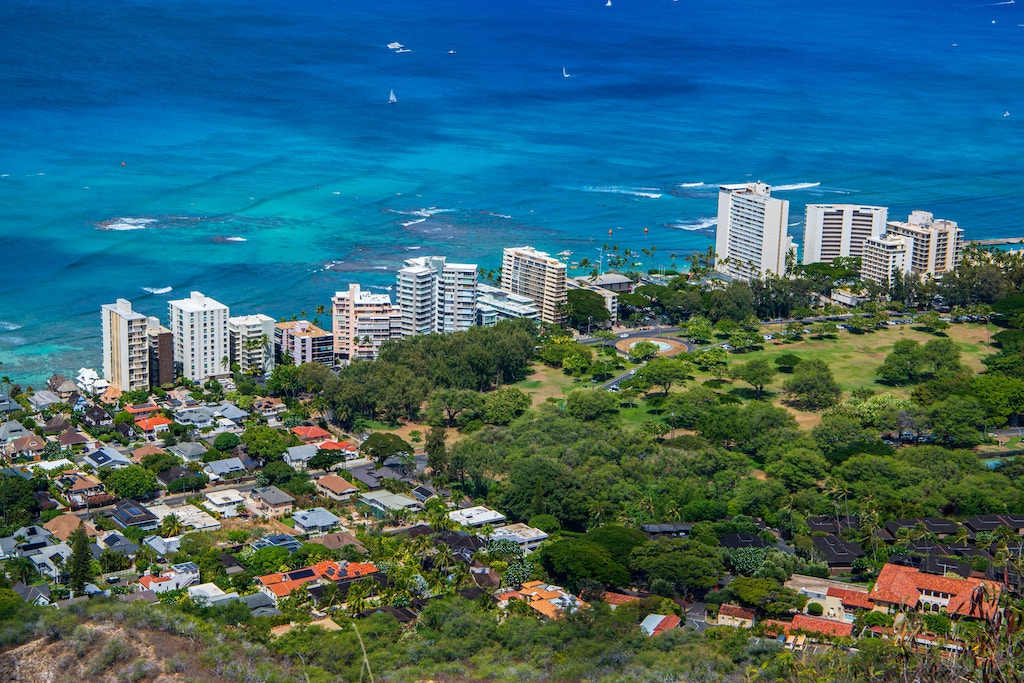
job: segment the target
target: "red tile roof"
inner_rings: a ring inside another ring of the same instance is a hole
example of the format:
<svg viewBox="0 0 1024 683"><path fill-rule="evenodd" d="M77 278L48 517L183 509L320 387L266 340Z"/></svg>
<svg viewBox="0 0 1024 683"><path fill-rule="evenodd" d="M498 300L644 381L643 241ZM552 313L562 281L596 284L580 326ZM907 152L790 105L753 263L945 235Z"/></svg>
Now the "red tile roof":
<svg viewBox="0 0 1024 683"><path fill-rule="evenodd" d="M721 604L718 615L753 621L755 618L755 614L754 610L729 604Z"/></svg>
<svg viewBox="0 0 1024 683"><path fill-rule="evenodd" d="M146 590L151 589L153 584L170 581L170 578L162 576L155 576L147 575L139 578L139 582Z"/></svg>
<svg viewBox="0 0 1024 683"><path fill-rule="evenodd" d="M348 441L339 442L335 441L327 441L317 446L321 450L330 450L353 451L357 449Z"/></svg>
<svg viewBox="0 0 1024 683"><path fill-rule="evenodd" d="M602 601L608 604L617 606L631 602L635 602L640 600L640 597L605 591L603 591L600 597Z"/></svg>
<svg viewBox="0 0 1024 683"><path fill-rule="evenodd" d="M154 404L141 404L139 405L130 405L125 407L124 410L134 415L154 412L160 408Z"/></svg>
<svg viewBox="0 0 1024 683"><path fill-rule="evenodd" d="M947 613L963 616L974 616L988 619L993 617L998 609L998 600L1001 587L997 583L973 578L962 579L924 573L914 568L890 564L885 564L870 595L871 601L904 606L911 609L916 609L924 591L932 591L951 596L947 607ZM979 602L972 608L972 598L980 598Z"/></svg>
<svg viewBox="0 0 1024 683"><path fill-rule="evenodd" d="M840 599L844 607L849 608L873 609L874 605L870 598L868 593L859 591L834 587L829 587L827 593L828 597L835 597Z"/></svg>
<svg viewBox="0 0 1024 683"><path fill-rule="evenodd" d="M317 485L336 495L341 495L353 492L358 491L357 487L343 478L337 475L330 474L322 477L316 481Z"/></svg>
<svg viewBox="0 0 1024 683"><path fill-rule="evenodd" d="M136 425L144 431L152 431L157 427L169 425L173 423L173 421L163 416L150 417L152 418L136 419Z"/></svg>
<svg viewBox="0 0 1024 683"><path fill-rule="evenodd" d="M676 615L672 614L666 616L655 628L651 636L658 636L663 634L674 628L678 628L681 622L680 617Z"/></svg>
<svg viewBox="0 0 1024 683"><path fill-rule="evenodd" d="M337 581L367 576L377 572L376 566L371 563L357 563L351 562L340 564L330 560L325 560L317 563L307 568L303 568L284 573L278 573L257 577L256 581L265 587L278 598L284 597L290 594L294 589L322 578ZM292 578L298 575L302 578Z"/></svg>
<svg viewBox="0 0 1024 683"><path fill-rule="evenodd" d="M317 426L299 426L291 428L291 431L304 441L314 441L331 437L331 433Z"/></svg>

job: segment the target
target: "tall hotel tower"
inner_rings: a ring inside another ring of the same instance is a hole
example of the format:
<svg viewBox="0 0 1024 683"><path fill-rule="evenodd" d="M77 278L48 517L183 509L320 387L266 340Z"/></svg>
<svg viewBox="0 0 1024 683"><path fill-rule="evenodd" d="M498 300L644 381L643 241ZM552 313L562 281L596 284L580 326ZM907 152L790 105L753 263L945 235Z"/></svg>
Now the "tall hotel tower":
<svg viewBox="0 0 1024 683"><path fill-rule="evenodd" d="M820 262L831 264L836 257L863 257L865 244L868 239L879 239L886 229L887 208L883 207L842 204L828 205L812 204L806 206L806 214L803 250L803 263L808 264Z"/></svg>
<svg viewBox="0 0 1024 683"><path fill-rule="evenodd" d="M763 277L770 273L781 275L786 272L786 259L793 246L787 231L789 208L789 202L770 197L770 187L763 182L720 186L717 230L716 235L716 270L736 279L746 280Z"/></svg>

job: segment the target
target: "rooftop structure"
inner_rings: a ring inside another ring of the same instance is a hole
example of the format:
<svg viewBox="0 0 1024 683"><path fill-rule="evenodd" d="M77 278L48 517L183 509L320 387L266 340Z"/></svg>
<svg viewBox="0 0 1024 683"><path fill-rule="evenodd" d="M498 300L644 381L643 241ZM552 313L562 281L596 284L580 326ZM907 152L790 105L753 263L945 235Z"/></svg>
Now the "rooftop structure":
<svg viewBox="0 0 1024 683"><path fill-rule="evenodd" d="M477 284L477 264L448 263L444 256L425 256L406 260L397 275L396 290L396 302L401 314L401 330L403 336L464 331L474 324L476 316Z"/></svg>
<svg viewBox="0 0 1024 683"><path fill-rule="evenodd" d="M174 361L181 369L181 375L195 382L204 382L211 377L228 375L230 371L230 354L228 329L229 307L194 290L187 299L168 301L169 325L173 335Z"/></svg>
<svg viewBox="0 0 1024 683"><path fill-rule="evenodd" d="M389 295L361 291L359 284L351 284L348 291L338 291L332 299L332 315L335 359L344 365L356 359L375 360L382 344L387 341L401 337L402 325L401 312L393 306Z"/></svg>
<svg viewBox="0 0 1024 683"><path fill-rule="evenodd" d="M943 219L936 219L930 212L914 210L905 222L893 221L887 223L887 234L909 238L914 242L908 249L910 260L910 271L919 276L939 276L955 270L959 262L963 241L963 231L956 222Z"/></svg>
<svg viewBox="0 0 1024 683"><path fill-rule="evenodd" d="M230 352L230 363L238 365L242 374L257 375L267 374L272 371L275 364L274 344L275 338L275 319L263 314L242 315L228 318L228 329Z"/></svg>
<svg viewBox="0 0 1024 683"><path fill-rule="evenodd" d="M330 333L305 320L280 322L275 325L275 344L277 356L282 357L286 354L291 358L294 365L300 365L304 363L316 363L329 366L333 365L334 359L334 336Z"/></svg>
<svg viewBox="0 0 1024 683"><path fill-rule="evenodd" d="M500 526L506 521L506 517L501 513L482 506L475 506L464 509L450 511L448 517L454 522L461 525L474 528L480 527L485 525Z"/></svg>
<svg viewBox="0 0 1024 683"><path fill-rule="evenodd" d="M786 260L793 247L791 240L787 232L788 226L789 205L788 201L771 198L769 186L761 182L719 186L718 218L716 234L716 270L736 279L746 280L763 277L771 273L781 275L786 272Z"/></svg>
<svg viewBox="0 0 1024 683"><path fill-rule="evenodd" d="M822 262L831 264L836 257L863 257L865 240L879 238L885 231L888 209L883 207L848 204L810 204L806 206L803 257L803 264Z"/></svg>
<svg viewBox="0 0 1024 683"><path fill-rule="evenodd" d="M477 286L476 325L491 327L501 320L524 318L534 320L540 320L540 311L532 299L525 296L511 293L479 282Z"/></svg>

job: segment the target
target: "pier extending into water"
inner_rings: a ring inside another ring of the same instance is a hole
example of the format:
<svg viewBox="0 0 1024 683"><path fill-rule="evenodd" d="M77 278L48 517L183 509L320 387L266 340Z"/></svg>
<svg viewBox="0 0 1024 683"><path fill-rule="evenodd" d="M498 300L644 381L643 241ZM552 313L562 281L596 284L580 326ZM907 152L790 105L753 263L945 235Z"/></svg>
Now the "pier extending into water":
<svg viewBox="0 0 1024 683"><path fill-rule="evenodd" d="M968 240L965 242L969 245L982 246L992 246L1005 245L1024 244L1024 237L1011 237L1009 238L1002 238L984 239Z"/></svg>

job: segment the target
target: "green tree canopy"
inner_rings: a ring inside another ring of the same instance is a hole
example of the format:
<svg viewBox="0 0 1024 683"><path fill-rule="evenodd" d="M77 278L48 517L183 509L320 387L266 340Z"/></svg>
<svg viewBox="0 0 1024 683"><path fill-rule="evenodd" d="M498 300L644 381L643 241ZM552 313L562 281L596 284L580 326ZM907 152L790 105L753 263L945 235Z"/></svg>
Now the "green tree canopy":
<svg viewBox="0 0 1024 683"><path fill-rule="evenodd" d="M130 465L124 468L114 470L104 475L103 482L108 491L121 498L138 499L154 493L158 488L155 473L139 465Z"/></svg>

